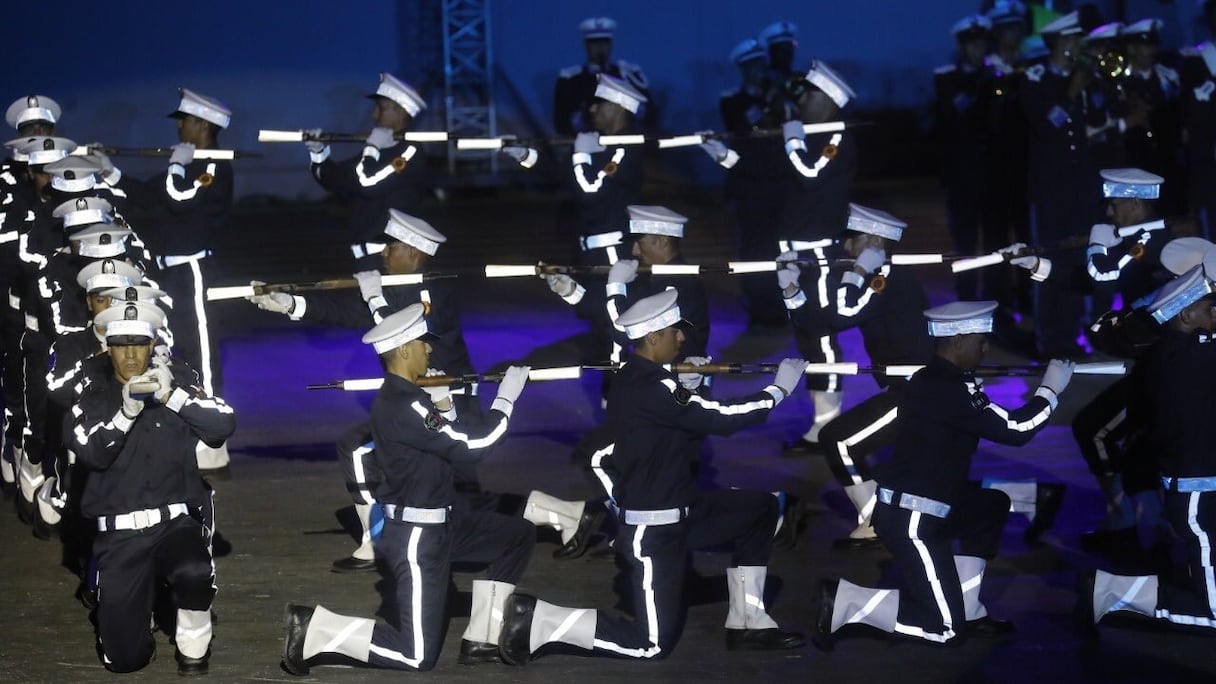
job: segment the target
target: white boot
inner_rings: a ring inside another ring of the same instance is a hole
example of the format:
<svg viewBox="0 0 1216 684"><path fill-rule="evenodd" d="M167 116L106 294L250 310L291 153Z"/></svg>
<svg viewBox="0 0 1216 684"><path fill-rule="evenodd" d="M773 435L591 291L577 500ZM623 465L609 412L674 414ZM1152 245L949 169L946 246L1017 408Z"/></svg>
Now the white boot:
<svg viewBox="0 0 1216 684"><path fill-rule="evenodd" d="M178 650L184 656L197 659L205 656L212 638L211 610L202 611L177 609L175 643Z"/></svg>
<svg viewBox="0 0 1216 684"><path fill-rule="evenodd" d="M45 480L41 464L32 464L27 457L23 449L15 453L19 455L18 466L19 472L18 482L21 495L27 504L33 504L36 498L38 488L42 486Z"/></svg>
<svg viewBox="0 0 1216 684"><path fill-rule="evenodd" d="M763 566L740 566L727 569L726 574L728 586L729 606L725 625L726 629L772 629L778 627L777 623L767 614L763 599L763 595L767 572L767 568Z"/></svg>
<svg viewBox="0 0 1216 684"><path fill-rule="evenodd" d="M858 586L845 580L839 580L832 607L831 624L832 633L847 624L866 624L888 633L894 632L898 615L899 599L899 590L877 589Z"/></svg>
<svg viewBox="0 0 1216 684"><path fill-rule="evenodd" d="M969 622L983 618L988 615L986 608L980 600L979 595L987 562L982 558L971 556L955 556L954 559L962 590L965 620Z"/></svg>
<svg viewBox="0 0 1216 684"><path fill-rule="evenodd" d="M808 431L803 435L803 439L809 442L818 443L819 432L826 423L839 416L842 412L843 392L832 392L812 390L811 394L815 412L814 421Z"/></svg>
<svg viewBox="0 0 1216 684"><path fill-rule="evenodd" d="M472 602L469 623L462 637L466 641L497 646L503 623L503 608L508 597L513 593L515 586L511 584L488 580L474 580L472 587Z"/></svg>
<svg viewBox="0 0 1216 684"><path fill-rule="evenodd" d="M16 480L16 472L15 461L6 456L1 445L0 447L0 479L4 484L11 485L15 484ZM14 458L17 453L15 446L13 450ZM0 435L0 446L4 438Z"/></svg>
<svg viewBox="0 0 1216 684"><path fill-rule="evenodd" d="M563 544L569 542L574 536L578 529L579 523L585 508L585 501L564 501L534 489L530 494L524 508L523 518L539 527L551 527L560 533Z"/></svg>
<svg viewBox="0 0 1216 684"><path fill-rule="evenodd" d="M530 629L529 644L532 653L546 643L559 642L569 644L587 650L593 650L597 623L597 611L593 609L572 609L551 604L537 599Z"/></svg>
<svg viewBox="0 0 1216 684"><path fill-rule="evenodd" d="M1158 596L1158 578L1154 576L1120 576L1098 570L1094 576L1093 612L1095 625L1107 613L1120 610L1130 611L1151 617L1155 615Z"/></svg>
<svg viewBox="0 0 1216 684"><path fill-rule="evenodd" d="M209 471L221 470L229 466L230 460L226 442L215 448L210 447L200 441L196 446L196 455L198 468L205 474Z"/></svg>
<svg viewBox="0 0 1216 684"><path fill-rule="evenodd" d="M361 560L374 560L375 556L374 551L374 547L370 527L370 517L372 506L371 504L355 504L355 510L361 526L361 539L360 546L350 555L354 558Z"/></svg>
<svg viewBox="0 0 1216 684"><path fill-rule="evenodd" d="M373 620L346 616L334 613L318 605L313 612L305 637L303 655L305 661L321 653L334 653L346 656L365 663L368 661L375 623ZM415 645L421 644L421 635L415 635ZM404 654L407 658L412 655L420 660L423 654Z"/></svg>
<svg viewBox="0 0 1216 684"><path fill-rule="evenodd" d="M858 512L858 526L848 536L852 539L871 539L877 536L871 524L871 518L876 502L876 495L877 483L871 480L867 480L856 484L846 486L844 490L849 499L853 504Z"/></svg>
<svg viewBox="0 0 1216 684"><path fill-rule="evenodd" d="M62 518L62 511L66 503L62 494L56 493L57 478L53 476L47 478L36 494L38 516L44 524L51 528L58 526Z"/></svg>

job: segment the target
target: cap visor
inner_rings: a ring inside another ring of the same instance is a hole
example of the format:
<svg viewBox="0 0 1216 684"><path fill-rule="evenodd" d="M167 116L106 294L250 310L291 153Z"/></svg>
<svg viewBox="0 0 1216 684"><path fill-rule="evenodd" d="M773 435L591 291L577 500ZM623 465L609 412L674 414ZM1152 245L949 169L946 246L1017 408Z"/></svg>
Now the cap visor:
<svg viewBox="0 0 1216 684"><path fill-rule="evenodd" d="M440 341L441 337L440 336L432 332L428 331L422 335L417 339L428 342Z"/></svg>
<svg viewBox="0 0 1216 684"><path fill-rule="evenodd" d="M107 336L106 341L108 346L137 346L144 345L152 341L152 338L140 335L117 335L115 336Z"/></svg>

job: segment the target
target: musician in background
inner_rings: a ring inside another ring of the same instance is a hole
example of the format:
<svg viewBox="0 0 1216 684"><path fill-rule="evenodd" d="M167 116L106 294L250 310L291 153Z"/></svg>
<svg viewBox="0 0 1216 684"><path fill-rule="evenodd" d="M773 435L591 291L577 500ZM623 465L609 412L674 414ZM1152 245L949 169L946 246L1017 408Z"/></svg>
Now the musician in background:
<svg viewBox="0 0 1216 684"><path fill-rule="evenodd" d="M1181 104L1186 158L1189 174L1188 183L1190 212L1198 223L1201 235L1210 240L1216 233L1216 96L1216 35L1216 0L1207 0L1203 5L1203 17L1211 37L1196 47L1183 49Z"/></svg>
<svg viewBox="0 0 1216 684"><path fill-rule="evenodd" d="M1163 214L1172 217L1184 212L1186 205L1186 187L1178 161L1181 144L1180 96L1181 82L1178 71L1162 63L1159 46L1162 21L1158 19L1143 19L1127 26L1122 33L1127 57L1127 77L1122 81L1131 107L1144 109L1146 113L1133 124L1125 126L1123 137L1127 164L1161 176L1165 179L1160 200Z"/></svg>
<svg viewBox="0 0 1216 684"><path fill-rule="evenodd" d="M648 87L648 80L641 67L626 60L611 60L614 35L618 24L612 18L599 16L587 18L579 24L587 59L585 63L568 67L559 72L554 91L554 126L559 135L572 136L597 129L592 117L591 108L595 101L599 75L604 74L623 80L645 97L636 114L638 119L645 127L653 126L657 118Z"/></svg>
<svg viewBox="0 0 1216 684"><path fill-rule="evenodd" d="M360 153L343 161L333 161L329 144L315 139L321 132L318 128L308 132L312 138L304 143L310 154L312 175L321 186L351 204L352 212L350 220L351 249L358 271L375 270L380 264L379 254L385 245L380 240L390 209L416 213L422 196L425 163L417 147L400 139L427 104L414 88L390 74L382 72L377 90L369 96L374 102L372 117L375 124Z"/></svg>

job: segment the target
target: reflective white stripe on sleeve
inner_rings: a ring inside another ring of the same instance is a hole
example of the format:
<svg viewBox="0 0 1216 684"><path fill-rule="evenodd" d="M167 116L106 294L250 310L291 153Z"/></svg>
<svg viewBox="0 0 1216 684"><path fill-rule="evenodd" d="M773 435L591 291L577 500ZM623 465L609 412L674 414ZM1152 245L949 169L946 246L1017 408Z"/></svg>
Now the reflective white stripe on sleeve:
<svg viewBox="0 0 1216 684"><path fill-rule="evenodd" d="M371 187L376 185L398 171L390 162L371 175L365 173L364 168L369 158L375 161L379 161L379 150L369 147L364 150L364 158L356 166L356 174L361 187ZM418 149L410 144L399 157L408 163L416 154ZM374 157L370 153L371 149L376 151Z"/></svg>
<svg viewBox="0 0 1216 684"><path fill-rule="evenodd" d="M692 394L689 401L696 404L705 409L714 411L722 415L741 415L760 410L772 409L777 403L770 394L767 398L738 404L725 404L696 395ZM676 390L679 385L674 379L666 378L660 381L674 396Z"/></svg>
<svg viewBox="0 0 1216 684"><path fill-rule="evenodd" d="M575 155L574 160L573 172L576 180L583 192L590 193L598 192L608 174L604 169L599 170L594 181L589 181L586 177L586 168L591 160L590 155ZM612 155L611 163L619 165L625 156L626 152L625 148L617 148Z"/></svg>
<svg viewBox="0 0 1216 684"><path fill-rule="evenodd" d="M497 426L487 435L481 438L473 438L467 433L456 430L449 422L438 431L453 440L465 443L471 449L480 449L491 445L504 435L507 429L508 419L505 417L500 419ZM421 417L425 419L429 413L428 409L419 402L413 402L410 407Z"/></svg>
<svg viewBox="0 0 1216 684"><path fill-rule="evenodd" d="M831 160L831 157L821 153L819 157L813 165L809 167L804 163L798 149L791 149L788 141L786 145L788 158L795 169L803 176L809 178L816 178ZM835 133L830 140L829 145L834 148L839 145L843 137L842 133Z"/></svg>
<svg viewBox="0 0 1216 684"><path fill-rule="evenodd" d="M176 201L187 201L194 198L203 184L199 179L195 179L187 190L178 190L174 178L173 167L171 166L165 177L165 184L166 192L170 198ZM207 164L205 172L207 175L214 176L216 171L216 164L212 162Z"/></svg>

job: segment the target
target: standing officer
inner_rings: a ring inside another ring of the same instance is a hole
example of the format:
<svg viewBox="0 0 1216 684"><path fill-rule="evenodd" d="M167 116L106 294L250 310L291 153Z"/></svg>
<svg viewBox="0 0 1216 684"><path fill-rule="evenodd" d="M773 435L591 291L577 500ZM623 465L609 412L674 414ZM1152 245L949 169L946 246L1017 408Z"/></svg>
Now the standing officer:
<svg viewBox="0 0 1216 684"><path fill-rule="evenodd" d="M1122 576L1100 571L1084 579L1078 596L1077 613L1081 626L1090 631L1109 611L1129 611L1174 624L1216 629L1216 590L1210 536L1216 529L1212 498L1216 489L1216 463L1211 452L1212 439L1216 439L1211 388L1216 379L1216 359L1209 337L1216 331L1216 289L1209 274L1216 270L1216 261L1210 254L1204 261L1165 286L1150 306L1153 318L1163 326L1161 337L1145 355L1143 374L1153 440L1159 447L1167 520L1186 550L1186 570L1189 586L1161 580L1158 576Z"/></svg>
<svg viewBox="0 0 1216 684"><path fill-rule="evenodd" d="M604 74L623 80L645 97L636 114L638 119L646 126L654 125L656 117L648 88L648 80L641 67L625 60L611 60L612 44L617 25L614 19L600 16L587 18L580 23L578 28L583 38L587 59L584 64L571 66L560 71L554 93L554 126L558 134L569 136L596 130L590 110L597 96L598 76Z"/></svg>
<svg viewBox="0 0 1216 684"><path fill-rule="evenodd" d="M796 76L793 65L796 52L798 27L790 21L779 20L763 28L758 35L758 40L765 49L767 57L767 69L765 98L768 107L778 119L775 123L780 123L789 118L792 114L786 92L787 81Z"/></svg>
<svg viewBox="0 0 1216 684"><path fill-rule="evenodd" d="M729 55L741 74L741 83L737 89L723 93L718 102L725 132L735 136L731 142L740 159L727 172L724 188L726 198L734 207L737 226L737 255L742 260L763 260L771 258L785 190L784 158L783 151L766 138L748 136L754 131L777 128L784 120L782 108L774 111L765 96L769 86L766 53L763 45L755 39L747 39L737 45ZM785 326L786 318L783 308L765 279L744 276L739 282L747 302L750 326Z"/></svg>
<svg viewBox="0 0 1216 684"><path fill-rule="evenodd" d="M609 402L609 422L614 429L616 478L613 495L620 507L620 528L613 546L628 569L634 603L634 621L600 614L597 610L563 608L517 592L507 601L499 645L502 658L510 664L523 665L546 643L561 642L598 654L646 660L666 656L675 645L684 608L683 589L687 551L733 543L734 551L727 575L730 605L726 623L726 645L731 650L800 648L805 642L800 634L782 631L765 611L763 597L767 566L777 520L777 502L770 493L745 490L699 491L683 458L690 441L706 434L729 434L765 420L772 409L793 390L807 363L789 358L781 363L774 382L761 391L738 400L718 402L702 398L684 387L676 376L662 366L676 360L685 328L676 291L668 290L637 302L617 320L636 347L614 382Z"/></svg>
<svg viewBox="0 0 1216 684"><path fill-rule="evenodd" d="M207 672L211 637L211 604L216 590L214 567L208 548L208 532L198 520L206 495L198 470L194 447L199 440L215 445L229 438L236 426L232 410L221 399L207 396L195 384L195 372L182 362L152 363L155 334L153 322L132 305L125 307L123 319L106 323L106 339L114 373L91 384L73 408L76 424L65 426L64 440L90 472L82 500L82 514L96 519L99 533L93 545L98 565L97 633L106 668L116 672L138 671L154 657L155 642L149 628L154 594L158 580L169 584L176 607L176 657L180 674L201 674Z"/></svg>
<svg viewBox="0 0 1216 684"><path fill-rule="evenodd" d="M930 335L936 339L936 357L908 381L898 401L900 420L893 459L878 469L878 501L873 514L874 527L892 554L903 581L900 590L862 588L843 580L822 582L814 643L823 650L832 650L835 631L847 623L862 623L899 635L938 644L952 643L967 636L1001 636L1014 632L1012 624L990 618L979 597L986 560L995 557L1011 501L1003 491L982 488L968 480L972 456L981 438L1002 444L1023 445L1045 426L1072 374L1072 362L1053 360L1029 403L1012 411L991 403L974 373L987 349L996 302L956 302L926 310ZM954 540L958 540L960 555L954 555Z"/></svg>
<svg viewBox="0 0 1216 684"><path fill-rule="evenodd" d="M1178 71L1160 62L1159 55L1160 31L1165 23L1159 19L1145 19L1126 26L1121 33L1127 60L1128 75L1122 82L1130 108L1144 110L1148 113L1136 120L1136 125L1125 125L1123 136L1127 166L1140 168L1165 178L1161 203L1164 215L1175 216L1185 211L1185 188L1177 161L1181 147L1179 102L1181 83Z"/></svg>
<svg viewBox="0 0 1216 684"><path fill-rule="evenodd" d="M934 73L935 104L934 121L942 164L942 180L946 190L948 221L955 252L959 254L979 254L1009 242L1003 226L994 224L986 212L991 185L987 173L989 169L990 141L993 132L990 125L994 86L985 62L992 25L985 15L971 15L956 22L952 28L959 55L957 62L938 67ZM979 271L970 271L955 277L958 299L973 300L980 295Z"/></svg>
<svg viewBox="0 0 1216 684"><path fill-rule="evenodd" d="M779 223L778 253L809 251L809 258L823 261L828 258L836 237L844 231L848 220L849 199L858 164L856 147L850 131L818 133L808 137L802 126L807 123L821 123L834 119L855 95L846 82L826 64L816 60L803 78L790 81L787 96L797 107L796 116L783 124L784 149L789 163L787 169L787 189ZM816 375L807 377L806 385L811 394L815 412L812 424L801 438L786 447L786 455L805 455L818 451L818 433L826 422L839 415L843 401L839 375ZM835 336L827 326L796 329L795 338L800 353L807 361L833 363L840 359L841 351ZM818 280L801 283L803 290L815 294L810 304L824 311L829 307L826 283L826 268L806 274L817 276Z"/></svg>
<svg viewBox="0 0 1216 684"><path fill-rule="evenodd" d="M419 151L417 147L400 138L427 105L421 96L409 85L388 73L381 73L378 89L369 96L373 101L372 119L375 124L360 154L341 162L332 161L330 145L312 139L305 143L310 155L312 175L322 187L351 203L352 213L350 220L351 250L358 271L376 270L383 243L378 241L390 209L415 212L421 200L423 188L421 178L425 164L423 158L415 158Z"/></svg>
<svg viewBox="0 0 1216 684"><path fill-rule="evenodd" d="M1212 37L1195 47L1183 50L1181 99L1180 103L1187 165L1189 174L1188 183L1189 209L1200 227L1201 235L1209 239L1216 235L1216 96L1216 32L1216 0L1207 0L1203 5L1203 17Z"/></svg>
<svg viewBox="0 0 1216 684"><path fill-rule="evenodd" d="M1029 190L1033 244L1051 246L1073 236L1085 225L1092 225L1099 201L1098 186L1089 153L1087 121L1096 114L1089 110L1086 92L1093 77L1092 70L1075 64L1083 31L1075 11L1042 27L1041 33L1050 53L1047 61L1026 68L1021 86L1021 105L1030 131ZM1076 343L1083 304L1078 271L1082 262L1082 252L1077 249L1058 253L1055 259L1056 277L1037 287L1036 324L1039 351L1043 357L1075 357L1083 353Z"/></svg>
<svg viewBox="0 0 1216 684"><path fill-rule="evenodd" d="M452 562L488 563L488 580L474 580L472 614L462 640L459 660L463 665L496 661L504 604L529 561L536 534L525 520L495 513L471 511L461 503L453 487L453 464L496 443L506 432L513 407L527 380L528 367L509 367L486 419L458 415L444 387L422 389L415 383L428 372L432 335L429 331L421 303L391 314L362 337L365 344L372 344L387 372L372 408L371 421L376 447L376 466L383 477L374 494L384 506L385 527L376 549L391 568L396 591L397 627L376 624L375 620L338 615L318 605L314 608L288 604L282 665L289 674L308 675L310 666L356 662L375 667L423 671L432 669L439 658L446 617L445 608Z"/></svg>

